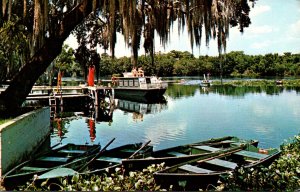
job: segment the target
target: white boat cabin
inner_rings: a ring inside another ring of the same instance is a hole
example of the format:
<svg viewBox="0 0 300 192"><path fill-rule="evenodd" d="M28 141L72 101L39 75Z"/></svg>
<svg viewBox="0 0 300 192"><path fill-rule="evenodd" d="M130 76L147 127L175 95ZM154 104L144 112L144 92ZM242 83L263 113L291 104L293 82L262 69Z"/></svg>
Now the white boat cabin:
<svg viewBox="0 0 300 192"><path fill-rule="evenodd" d="M150 76L152 77L123 77L117 78L118 87L138 88L146 89L149 88L163 88L167 87L167 85L161 81L161 80L154 76Z"/></svg>

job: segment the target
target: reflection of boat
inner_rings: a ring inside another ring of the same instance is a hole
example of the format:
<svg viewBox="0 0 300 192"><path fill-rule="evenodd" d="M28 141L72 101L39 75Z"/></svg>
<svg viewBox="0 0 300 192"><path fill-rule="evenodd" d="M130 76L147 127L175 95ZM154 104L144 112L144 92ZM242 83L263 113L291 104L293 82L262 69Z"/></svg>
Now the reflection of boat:
<svg viewBox="0 0 300 192"><path fill-rule="evenodd" d="M220 178L221 180L221 176L225 176L229 174L233 171L241 166L247 168L251 168L256 166L263 165L267 166L272 162L278 157L280 153L277 149L263 150L256 147L252 145L247 145L244 149L240 149L232 151L225 152L215 152L216 155L212 157L193 160L183 163L172 166L160 171L154 173L154 177L156 182L163 187L167 187L173 184L173 189L176 190L184 189L187 190L199 190L199 188L206 190L208 185L215 185ZM218 148L211 147L207 148L206 149L212 152L218 150Z"/></svg>
<svg viewBox="0 0 300 192"><path fill-rule="evenodd" d="M50 151L42 155L39 155L35 158L24 162L18 165L12 169L2 176L2 178L4 181L4 185L8 190L12 187L16 186L16 182L21 183L28 181L33 178L33 176L37 174L41 174L54 169L60 167L76 168L76 166L80 166L83 162L77 160L86 156L90 156L94 154L100 150L100 145L84 145L66 144L66 145ZM86 161L89 159L85 159Z"/></svg>
<svg viewBox="0 0 300 192"><path fill-rule="evenodd" d="M233 147L240 146L248 143L257 146L258 141L248 140L243 140L236 137L228 136L226 137L209 139L209 140L199 142L180 146L173 147L161 150L155 151L151 154L151 158L137 159L128 159L121 161L126 171L135 170L140 170L152 164L159 164L164 162L166 166L171 166L191 160L212 155L212 152L205 149L210 149L210 147L218 148L218 151L227 150Z"/></svg>
<svg viewBox="0 0 300 192"><path fill-rule="evenodd" d="M277 85L283 85L283 81L281 80L276 80L275 83Z"/></svg>
<svg viewBox="0 0 300 192"><path fill-rule="evenodd" d="M142 103L138 102L119 99L116 102L117 108L118 108L123 111L132 113L134 112L140 114L151 114L158 113L165 109L166 109L166 101L163 97L161 100L156 101L156 103Z"/></svg>
<svg viewBox="0 0 300 192"><path fill-rule="evenodd" d="M167 88L167 83L163 82L160 78L158 78L155 76L145 76L141 73L136 74L132 72L123 73L124 77L113 77L112 81L115 86L114 89L115 98L125 99L137 101L148 101L154 99L156 99L162 97L165 92Z"/></svg>

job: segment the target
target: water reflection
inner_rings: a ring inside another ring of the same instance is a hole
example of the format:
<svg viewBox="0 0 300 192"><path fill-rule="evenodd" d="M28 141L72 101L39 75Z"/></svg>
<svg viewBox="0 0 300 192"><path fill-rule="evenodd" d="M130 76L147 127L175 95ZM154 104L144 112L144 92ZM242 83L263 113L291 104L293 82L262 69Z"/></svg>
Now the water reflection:
<svg viewBox="0 0 300 192"><path fill-rule="evenodd" d="M121 145L136 142L145 142L151 140L151 144L157 149L204 140L214 137L221 137L227 135L231 135L249 139L259 139L261 147L278 147L284 140L300 132L300 107L299 96L297 90L277 86L265 87L249 87L217 86L203 87L193 84L170 84L163 99L155 102L149 103L116 99L112 102L103 101L100 106L89 106L86 108L77 108L69 118L62 116L61 123L61 131L57 130L53 133L52 140L52 145L61 140L64 143L74 143L78 144L95 142L106 143L113 137L117 138L111 146L114 147ZM64 113L70 110L64 109Z"/></svg>
<svg viewBox="0 0 300 192"><path fill-rule="evenodd" d="M268 95L278 95L284 92L285 91L296 91L299 95L300 91L300 87L295 85L296 86L290 86L286 87L282 86L244 86L222 85L213 85L209 87L205 87L201 86L200 85L198 80L191 80L187 82L189 83L170 84L166 92L166 96L167 95L173 99L179 99L184 97L186 97L184 98L196 96L195 95L199 89L201 95L202 94L217 94L235 97L243 97L248 94L259 93L265 93Z"/></svg>
<svg viewBox="0 0 300 192"><path fill-rule="evenodd" d="M177 99L185 97L190 97L194 96L199 88L199 85L190 85L176 84L172 84L170 85L169 85L167 90L166 91L166 95L172 98L173 99Z"/></svg>
<svg viewBox="0 0 300 192"><path fill-rule="evenodd" d="M164 97L163 97L158 100L154 101L153 101L150 103L144 103L133 101L126 100L120 99L116 99L116 103L117 103L116 107L126 113L131 113L132 115L132 119L135 121L143 121L144 117L144 115L149 114L153 114L161 112L162 110L166 110L167 108L167 102Z"/></svg>
<svg viewBox="0 0 300 192"><path fill-rule="evenodd" d="M85 121L87 125L89 132L90 138L90 142L93 144L96 138L96 123L105 122L107 122L110 126L113 120L113 111L115 107L115 105L109 105L105 100L101 100L101 106L95 106L88 111L89 112L83 115L84 116L86 120Z"/></svg>
<svg viewBox="0 0 300 192"><path fill-rule="evenodd" d="M207 90L200 89L200 93L204 94L205 93L212 93L229 96L238 97L243 97L247 94L252 93L265 93L268 95L278 95L284 91L284 87L278 86L263 86L255 87L241 86L221 85L219 86L213 86L211 87Z"/></svg>
<svg viewBox="0 0 300 192"><path fill-rule="evenodd" d="M71 119L64 119L61 117L56 117L52 119L50 123L51 128L52 132L52 137L54 137L58 138L58 141L61 142L62 142L63 139L66 138L65 135L68 131L68 130L66 126L70 120Z"/></svg>
<svg viewBox="0 0 300 192"><path fill-rule="evenodd" d="M89 128L90 140L92 143L95 141L96 137L96 132L95 119L91 117L86 119L87 127Z"/></svg>
<svg viewBox="0 0 300 192"><path fill-rule="evenodd" d="M120 110L127 115L132 114L132 120L136 122L143 121L145 116L149 114L155 114L167 109L167 100L163 97L153 101L153 100L149 103L144 103L119 99L115 99L112 101L104 99L100 100L100 106L96 106L91 103L87 105L84 108L80 107L79 108L69 107L55 108L55 113L51 122L52 132L52 136L53 144L60 142L61 143L68 143L71 138L72 141L73 133L72 123L79 122L83 120L85 125L85 126L76 132L83 131L82 135L88 133L89 139L85 138L85 143L92 143L96 142L101 138L97 138L97 128L101 123L105 123L109 126L113 126L113 115L116 110Z"/></svg>

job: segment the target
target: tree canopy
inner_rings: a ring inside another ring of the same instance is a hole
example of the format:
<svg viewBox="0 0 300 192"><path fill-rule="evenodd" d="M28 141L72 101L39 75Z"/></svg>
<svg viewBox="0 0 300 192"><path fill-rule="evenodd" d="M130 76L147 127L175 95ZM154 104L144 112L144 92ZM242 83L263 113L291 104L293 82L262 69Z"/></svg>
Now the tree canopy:
<svg viewBox="0 0 300 192"><path fill-rule="evenodd" d="M120 32L124 36L124 40L132 51L132 64L136 65L142 36L144 38L144 47L147 53L154 54L154 35L156 31L163 45L168 44L170 31L177 20L179 31L186 27L189 34L191 46L200 46L203 32L207 43L212 38L217 38L219 52L226 51L226 41L231 26L239 28L241 32L251 23L249 16L250 6L254 4L256 0L141 0L27 0L0 0L1 7L0 12L0 35L4 37L0 47L1 72L0 77L2 81L9 79L11 80L9 87L0 95L0 103L1 109L12 111L20 107L36 81L60 52L64 41L72 31L76 34L79 44L93 50L98 45L105 49L109 49L113 57L117 39L116 33ZM4 45L5 43L13 48L10 52ZM5 41L9 36L10 42ZM17 49L15 45L22 47Z"/></svg>

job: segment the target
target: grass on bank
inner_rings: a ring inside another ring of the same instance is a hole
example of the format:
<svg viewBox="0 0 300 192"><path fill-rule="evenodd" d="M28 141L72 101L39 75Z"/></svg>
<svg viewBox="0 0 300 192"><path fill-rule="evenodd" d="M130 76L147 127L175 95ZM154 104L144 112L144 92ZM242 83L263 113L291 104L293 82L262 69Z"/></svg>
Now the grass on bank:
<svg viewBox="0 0 300 192"><path fill-rule="evenodd" d="M11 120L12 119L0 119L0 125L5 123Z"/></svg>
<svg viewBox="0 0 300 192"><path fill-rule="evenodd" d="M300 87L300 79L285 79L281 80L281 84L276 84L276 81L274 80L269 80L265 79L259 80L254 80L248 79L250 80L233 80L227 81L225 80L221 82L220 80L216 80L211 84L216 85L223 85L242 86L250 86L254 87L265 86L275 86L292 87Z"/></svg>
<svg viewBox="0 0 300 192"><path fill-rule="evenodd" d="M294 191L300 189L300 135L298 135L281 145L282 152L279 158L272 163L269 167L261 167L246 169L241 168L235 171L226 178L225 181L217 186L210 186L210 188L198 190L228 191L232 190L239 191ZM124 174L120 168L116 169L116 172L110 175L104 175L100 176L94 175L86 177L82 176L74 176L71 180L62 179L57 183L45 182L40 185L37 185L33 182L18 188L18 190L33 191L48 190L71 191L145 191L172 190L172 186L167 189L163 189L155 183L153 173L164 168L163 164L158 165L153 165L141 171L131 172L127 175Z"/></svg>

